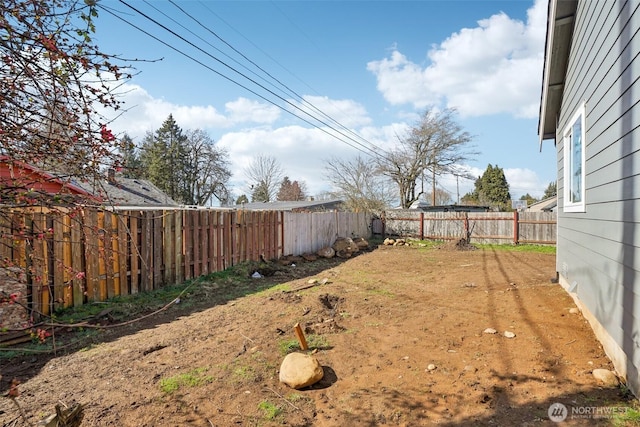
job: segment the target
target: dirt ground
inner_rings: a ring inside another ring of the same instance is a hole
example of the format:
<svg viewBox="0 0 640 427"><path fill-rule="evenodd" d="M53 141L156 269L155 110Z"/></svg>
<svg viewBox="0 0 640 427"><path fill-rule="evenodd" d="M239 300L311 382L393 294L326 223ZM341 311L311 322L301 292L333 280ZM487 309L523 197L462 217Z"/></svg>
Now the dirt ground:
<svg viewBox="0 0 640 427"><path fill-rule="evenodd" d="M102 332L100 342L59 357L33 355L1 361L2 388L15 376L21 381L19 402L32 424L51 413L57 403L85 405L83 426L379 426L556 425L548 418L549 405L558 402L570 407L628 407L636 404L623 387L603 387L591 376L594 368L613 368L583 317L568 311L575 306L566 293L549 279L555 277L554 255L487 249L461 251L449 246L435 248L381 246L347 260L325 260L295 265L276 275L255 280L273 287L235 299L225 298L225 283L202 282L198 285L210 290L210 297L187 304L189 296L183 296L183 303L139 323ZM278 369L287 351L295 350L294 324L304 325L307 339L324 369L324 379L306 390L292 390L278 381ZM24 425L10 399L0 397L0 425ZM578 418L570 415L562 425L613 425L611 419ZM311 279L328 282L304 289ZM504 331L514 332L515 338L504 337ZM483 333L486 328L495 328L496 334Z"/></svg>

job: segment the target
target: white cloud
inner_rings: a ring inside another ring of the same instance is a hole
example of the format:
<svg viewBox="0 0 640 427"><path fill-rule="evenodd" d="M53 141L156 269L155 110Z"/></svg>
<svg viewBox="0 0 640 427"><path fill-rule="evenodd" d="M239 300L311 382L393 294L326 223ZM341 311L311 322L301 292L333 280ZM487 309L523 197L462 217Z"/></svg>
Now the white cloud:
<svg viewBox="0 0 640 427"><path fill-rule="evenodd" d="M333 121L334 120L346 127L356 127L370 124L371 120L364 106L352 100L345 99L341 100L331 99L325 96L308 96L303 96L304 102L298 102L290 101L300 109L310 114L311 116L318 117L323 121L335 128L336 126ZM296 115L301 117L314 123L312 118L296 109L291 109Z"/></svg>
<svg viewBox="0 0 640 427"><path fill-rule="evenodd" d="M549 183L550 182L543 182L536 172L532 170L524 168L505 168L504 170L505 176L510 187L510 191L512 199L518 199L527 193L536 198L541 198Z"/></svg>
<svg viewBox="0 0 640 427"><path fill-rule="evenodd" d="M214 107L210 105L203 106L199 105L188 106L174 104L163 99L155 98L143 88L134 84L128 83L119 88L124 105L125 113L114 119L110 126L116 133L127 132L135 141L143 138L146 133L158 129L171 113L178 124L182 129L227 129L238 125L247 124L251 125L272 123L280 117L280 109L272 105L242 98L225 103L225 114L221 113Z"/></svg>
<svg viewBox="0 0 640 427"><path fill-rule="evenodd" d="M411 104L416 108L443 103L447 106L457 108L462 116L479 116L506 112L518 117L535 117L538 112L546 23L546 9L544 0L537 0L528 11L527 23L512 19L503 12L479 21L477 27L463 29L455 33L438 45L433 46L428 53L430 64L425 68L411 61L399 51L393 51L390 58L369 62L368 69L376 75L378 89L389 103L396 104Z"/></svg>
<svg viewBox="0 0 640 427"><path fill-rule="evenodd" d="M262 103L244 98L238 98L237 100L229 102L225 104L226 111L229 112L229 121L228 125L245 122L249 122L265 124L269 124L274 122L280 117L281 111L279 108L271 104Z"/></svg>
<svg viewBox="0 0 640 427"><path fill-rule="evenodd" d="M357 150L339 141L328 134L316 128L310 129L299 126L288 126L274 129L254 129L243 131L226 133L218 141L218 145L229 152L232 165L232 182L238 195L247 191L247 181L244 171L255 157L262 154L274 157L281 165L286 176L293 180L302 181L306 183L310 195L314 195L331 189L324 176L324 161L334 155L343 158L349 158L359 154Z"/></svg>

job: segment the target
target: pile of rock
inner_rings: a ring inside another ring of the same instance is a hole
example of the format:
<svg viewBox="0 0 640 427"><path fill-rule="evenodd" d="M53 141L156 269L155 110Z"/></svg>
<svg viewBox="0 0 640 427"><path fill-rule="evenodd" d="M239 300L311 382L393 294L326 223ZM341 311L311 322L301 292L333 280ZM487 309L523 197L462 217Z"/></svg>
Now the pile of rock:
<svg viewBox="0 0 640 427"><path fill-rule="evenodd" d="M383 245L392 246L400 246L409 245L409 241L408 243L405 239L400 238L396 239L391 238L387 238L383 241Z"/></svg>
<svg viewBox="0 0 640 427"><path fill-rule="evenodd" d="M317 255L324 258L331 258L335 256L342 258L349 258L359 251L367 249L369 245L368 241L361 237L356 237L352 238L346 237L338 237L331 247L324 247L317 252Z"/></svg>

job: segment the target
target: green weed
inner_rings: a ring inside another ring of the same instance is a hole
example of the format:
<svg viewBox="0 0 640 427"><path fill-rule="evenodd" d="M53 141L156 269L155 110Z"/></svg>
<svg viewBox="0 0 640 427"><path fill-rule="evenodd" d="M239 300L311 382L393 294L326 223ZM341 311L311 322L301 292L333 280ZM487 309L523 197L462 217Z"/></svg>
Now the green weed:
<svg viewBox="0 0 640 427"><path fill-rule="evenodd" d="M281 354L285 355L295 351L301 350L299 343L296 339L287 339L278 341L278 347ZM326 338L320 335L312 334L305 337L308 345L309 349L318 349L327 348L329 344Z"/></svg>
<svg viewBox="0 0 640 427"><path fill-rule="evenodd" d="M545 245L523 244L514 245L512 244L474 244L475 247L482 250L501 251L524 252L531 253L554 254L556 253L556 245Z"/></svg>
<svg viewBox="0 0 640 427"><path fill-rule="evenodd" d="M615 427L634 426L640 425L640 411L629 407L626 411L617 413L613 416L612 423Z"/></svg>
<svg viewBox="0 0 640 427"><path fill-rule="evenodd" d="M276 405L267 401L263 401L258 404L258 408L265 413L264 417L268 420L273 420L279 416L282 412L282 409Z"/></svg>
<svg viewBox="0 0 640 427"><path fill-rule="evenodd" d="M212 382L213 378L204 374L208 368L197 368L185 373L180 374L167 378L160 379L160 389L167 394L171 394L182 387L195 387Z"/></svg>

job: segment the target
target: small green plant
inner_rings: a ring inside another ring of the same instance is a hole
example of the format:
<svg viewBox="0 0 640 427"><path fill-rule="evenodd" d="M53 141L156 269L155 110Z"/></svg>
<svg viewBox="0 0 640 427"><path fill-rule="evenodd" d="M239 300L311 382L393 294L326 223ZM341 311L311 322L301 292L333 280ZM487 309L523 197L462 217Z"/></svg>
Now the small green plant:
<svg viewBox="0 0 640 427"><path fill-rule="evenodd" d="M306 336L307 346L311 349L320 349L325 348L329 346L328 342L324 336L313 334ZM294 351L301 350L299 343L296 339L286 339L278 342L278 346L281 354L285 355Z"/></svg>
<svg viewBox="0 0 640 427"><path fill-rule="evenodd" d="M197 368L186 373L179 374L168 378L161 379L160 383L160 387L163 392L167 394L170 394L176 391L182 387L195 387L214 381L211 376L204 375L207 369L205 368Z"/></svg>
<svg viewBox="0 0 640 427"><path fill-rule="evenodd" d="M284 340L279 340L278 345L280 352L280 353L285 355L294 351L301 348L300 347L298 341L295 339L288 339Z"/></svg>
<svg viewBox="0 0 640 427"><path fill-rule="evenodd" d="M625 411L616 413L613 418L613 425L617 427L629 426L633 426L640 425L640 411L630 407Z"/></svg>
<svg viewBox="0 0 640 427"><path fill-rule="evenodd" d="M531 253L554 254L556 253L556 245L545 245L523 244L514 245L512 244L474 244L479 250L500 251L525 252Z"/></svg>
<svg viewBox="0 0 640 427"><path fill-rule="evenodd" d="M250 366L238 366L234 368L233 373L237 378L244 380L252 380L255 376L254 369Z"/></svg>
<svg viewBox="0 0 640 427"><path fill-rule="evenodd" d="M273 420L279 416L283 410L276 405L268 401L263 401L258 404L258 408L265 413L264 417L268 420Z"/></svg>
<svg viewBox="0 0 640 427"><path fill-rule="evenodd" d="M392 298L396 297L394 293L386 289L378 288L369 288L371 289L367 289L367 293L373 294L376 295L387 296L391 298Z"/></svg>
<svg viewBox="0 0 640 427"><path fill-rule="evenodd" d="M305 396L299 393L292 393L287 396L287 400L294 403L300 401L307 399Z"/></svg>

